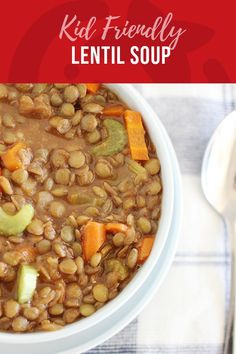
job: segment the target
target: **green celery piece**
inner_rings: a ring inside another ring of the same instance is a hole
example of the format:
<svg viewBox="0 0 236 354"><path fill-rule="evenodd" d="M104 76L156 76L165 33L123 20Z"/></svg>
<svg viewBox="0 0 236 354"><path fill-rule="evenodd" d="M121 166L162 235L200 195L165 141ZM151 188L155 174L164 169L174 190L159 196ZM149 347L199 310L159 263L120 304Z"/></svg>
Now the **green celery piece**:
<svg viewBox="0 0 236 354"><path fill-rule="evenodd" d="M21 265L20 270L19 268L18 280L17 299L20 304L22 304L26 303L32 299L34 291L35 291L37 283L38 272L35 268L29 265Z"/></svg>
<svg viewBox="0 0 236 354"><path fill-rule="evenodd" d="M126 145L128 140L126 131L124 127L119 121L112 119L105 119L103 123L103 124L107 130L108 136L104 141L97 145L93 147L92 152L94 155L99 156L110 156L116 154L120 152L124 149Z"/></svg>
<svg viewBox="0 0 236 354"><path fill-rule="evenodd" d="M125 160L130 171L136 174L137 175L141 175L141 174L145 176L147 175L147 171L146 170L142 165L135 161L127 157L126 156Z"/></svg>
<svg viewBox="0 0 236 354"><path fill-rule="evenodd" d="M20 209L18 213L14 215L11 215L7 214L0 206L0 235L8 236L15 235L22 233L30 223L33 217L34 213L34 209L31 204L26 204Z"/></svg>

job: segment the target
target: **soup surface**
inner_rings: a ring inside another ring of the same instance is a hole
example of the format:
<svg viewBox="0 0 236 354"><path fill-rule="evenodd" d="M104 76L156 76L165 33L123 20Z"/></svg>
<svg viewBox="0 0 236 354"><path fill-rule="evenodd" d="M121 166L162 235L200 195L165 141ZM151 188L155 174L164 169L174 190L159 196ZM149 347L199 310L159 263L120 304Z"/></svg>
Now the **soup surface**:
<svg viewBox="0 0 236 354"><path fill-rule="evenodd" d="M143 124L141 115L123 102L105 86L97 84L0 84L0 330L17 332L48 331L59 329L65 325L91 315L109 301L116 297L129 282L150 254L157 229L160 216L162 191L160 175L160 165L157 155Z"/></svg>

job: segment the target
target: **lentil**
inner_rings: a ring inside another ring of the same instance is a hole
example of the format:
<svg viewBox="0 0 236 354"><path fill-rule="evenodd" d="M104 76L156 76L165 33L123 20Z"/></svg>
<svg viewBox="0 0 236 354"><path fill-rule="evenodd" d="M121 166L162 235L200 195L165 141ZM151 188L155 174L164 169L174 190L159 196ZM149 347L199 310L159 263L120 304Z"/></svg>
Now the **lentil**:
<svg viewBox="0 0 236 354"><path fill-rule="evenodd" d="M95 312L95 307L91 304L82 304L80 307L80 312L82 316L87 317L91 315Z"/></svg>
<svg viewBox="0 0 236 354"><path fill-rule="evenodd" d="M9 318L13 318L18 315L19 311L20 311L20 307L19 303L18 303L15 301L11 299L7 301L4 305L4 309L5 315Z"/></svg>
<svg viewBox="0 0 236 354"><path fill-rule="evenodd" d="M138 225L141 231L145 234L147 234L151 232L151 224L149 220L145 217L140 217L137 222Z"/></svg>
<svg viewBox="0 0 236 354"><path fill-rule="evenodd" d="M112 168L110 164L104 161L99 161L95 166L95 171L98 177L103 178L108 178L112 176L112 172L113 172Z"/></svg>
<svg viewBox="0 0 236 354"><path fill-rule="evenodd" d="M101 135L98 129L93 129L93 131L88 133L86 136L87 141L91 144L95 144L99 142L101 138Z"/></svg>
<svg viewBox="0 0 236 354"><path fill-rule="evenodd" d="M19 316L14 319L13 319L12 323L12 327L15 332L25 332L27 329L28 325L28 321L25 317L21 316Z"/></svg>
<svg viewBox="0 0 236 354"><path fill-rule="evenodd" d="M28 177L28 172L24 169L20 169L22 168L18 169L12 172L11 178L15 183L20 185L26 182L26 181Z"/></svg>
<svg viewBox="0 0 236 354"><path fill-rule="evenodd" d="M120 232L114 235L112 240L115 246L118 247L122 246L124 244L125 234L124 234Z"/></svg>
<svg viewBox="0 0 236 354"><path fill-rule="evenodd" d="M42 254L49 252L51 248L51 244L49 240L45 239L46 240L42 240L37 243L37 248L39 253Z"/></svg>
<svg viewBox="0 0 236 354"><path fill-rule="evenodd" d="M37 235L42 235L44 230L43 223L40 219L33 219L27 228L27 231L32 234Z"/></svg>
<svg viewBox="0 0 236 354"><path fill-rule="evenodd" d="M74 274L77 270L77 266L75 262L73 260L69 259L66 259L64 260L60 263L59 268L62 273L69 274Z"/></svg>
<svg viewBox="0 0 236 354"><path fill-rule="evenodd" d="M70 184L69 183L70 177L70 170L65 168L60 168L62 169L58 169L55 174L55 182L59 184L66 185Z"/></svg>
<svg viewBox="0 0 236 354"><path fill-rule="evenodd" d="M25 308L23 313L25 318L28 320L33 321L37 319L40 313L38 308L36 307L28 307L30 308Z"/></svg>
<svg viewBox="0 0 236 354"><path fill-rule="evenodd" d="M74 241L75 237L74 236L74 231L73 227L72 227L68 225L69 226L64 226L61 231L61 236L62 240L66 242L70 242Z"/></svg>
<svg viewBox="0 0 236 354"><path fill-rule="evenodd" d="M89 132L93 132L97 126L97 122L96 117L92 114L86 114L86 115L82 117L81 124L81 128L85 131Z"/></svg>
<svg viewBox="0 0 236 354"><path fill-rule="evenodd" d="M82 292L79 286L77 286L79 285L75 283L71 283L67 286L66 293L66 297L69 298L73 298L82 299Z"/></svg>
<svg viewBox="0 0 236 354"><path fill-rule="evenodd" d="M105 285L101 284L96 284L93 288L93 295L95 299L96 300L100 302L106 302L108 299L108 289Z"/></svg>
<svg viewBox="0 0 236 354"><path fill-rule="evenodd" d="M57 201L53 201L50 205L50 206L49 210L51 214L53 217L58 218L62 217L65 212L65 208L64 204L61 204L63 203Z"/></svg>
<svg viewBox="0 0 236 354"><path fill-rule="evenodd" d="M130 269L134 268L137 262L138 256L138 250L134 248L132 249L131 250L127 258L127 264Z"/></svg>
<svg viewBox="0 0 236 354"><path fill-rule="evenodd" d="M53 306L49 308L49 313L54 316L56 316L60 315L64 312L64 308L62 304L57 304L53 305Z"/></svg>
<svg viewBox="0 0 236 354"><path fill-rule="evenodd" d="M80 311L76 309L68 309L64 312L63 319L65 322L66 323L71 323L75 321L78 317L80 313Z"/></svg>
<svg viewBox="0 0 236 354"><path fill-rule="evenodd" d="M0 186L4 193L9 194L7 195L11 195L13 194L13 190L11 185L9 181L6 177L2 176L0 176Z"/></svg>
<svg viewBox="0 0 236 354"><path fill-rule="evenodd" d="M64 98L66 102L73 103L78 99L79 95L79 91L77 87L73 85L69 85L71 86L67 86L64 90Z"/></svg>
<svg viewBox="0 0 236 354"><path fill-rule="evenodd" d="M50 100L52 105L56 107L60 106L63 102L62 98L58 92L56 92L52 94Z"/></svg>
<svg viewBox="0 0 236 354"><path fill-rule="evenodd" d="M61 107L61 115L67 117L71 117L75 114L75 110L74 106L70 103L63 103Z"/></svg>
<svg viewBox="0 0 236 354"><path fill-rule="evenodd" d="M3 125L8 128L14 128L15 126L15 121L12 115L7 113L6 112L3 116L2 121Z"/></svg>
<svg viewBox="0 0 236 354"><path fill-rule="evenodd" d="M70 156L68 162L71 167L75 168L79 168L83 166L85 162L85 155L80 151L74 151L70 153Z"/></svg>
<svg viewBox="0 0 236 354"><path fill-rule="evenodd" d="M96 267L100 264L102 257L101 253L96 253L91 257L90 261L90 265L95 268Z"/></svg>

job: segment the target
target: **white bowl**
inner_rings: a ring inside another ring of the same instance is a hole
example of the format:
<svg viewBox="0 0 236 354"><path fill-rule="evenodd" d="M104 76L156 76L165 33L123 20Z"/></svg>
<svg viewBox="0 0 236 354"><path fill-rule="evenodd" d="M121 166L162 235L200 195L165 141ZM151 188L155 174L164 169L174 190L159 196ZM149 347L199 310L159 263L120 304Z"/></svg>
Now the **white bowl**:
<svg viewBox="0 0 236 354"><path fill-rule="evenodd" d="M36 343L52 341L84 331L97 324L110 316L128 301L139 289L145 281L157 263L167 239L168 234L173 216L174 194L174 166L172 162L171 150L168 147L169 139L161 122L155 113L143 98L131 85L123 84L109 84L108 87L112 90L131 108L140 112L147 128L152 141L156 147L158 156L161 163L161 169L163 188L163 195L161 216L158 230L151 254L146 262L138 272L134 278L118 296L90 317L82 319L72 324L66 326L61 330L53 332L43 332L26 334L0 333L0 343Z"/></svg>

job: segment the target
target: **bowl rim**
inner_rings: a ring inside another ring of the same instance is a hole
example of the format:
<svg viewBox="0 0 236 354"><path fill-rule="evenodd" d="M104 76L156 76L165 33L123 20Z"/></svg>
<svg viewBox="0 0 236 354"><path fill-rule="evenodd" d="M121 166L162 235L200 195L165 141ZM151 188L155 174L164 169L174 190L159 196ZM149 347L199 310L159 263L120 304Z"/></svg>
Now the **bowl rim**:
<svg viewBox="0 0 236 354"><path fill-rule="evenodd" d="M85 330L94 324L103 320L121 307L139 289L154 267L158 260L166 242L172 219L174 196L174 172L172 163L170 157L172 153L165 141L169 139L165 129L160 119L149 104L135 88L129 84L104 84L109 88L116 93L130 107L139 111L142 115L152 141L157 149L158 156L161 162L161 169L163 188L164 191L162 199L162 211L158 229L152 251L148 259L140 269L128 285L123 289L119 295L96 312L90 317L81 319L71 324L68 324L60 330L52 332L21 333L23 334L14 333L0 332L0 342L4 343L14 341L16 343L37 343L50 341L69 336ZM158 241L158 235L162 235L162 240ZM152 138L156 135L155 139ZM157 135L158 138L156 142Z"/></svg>

